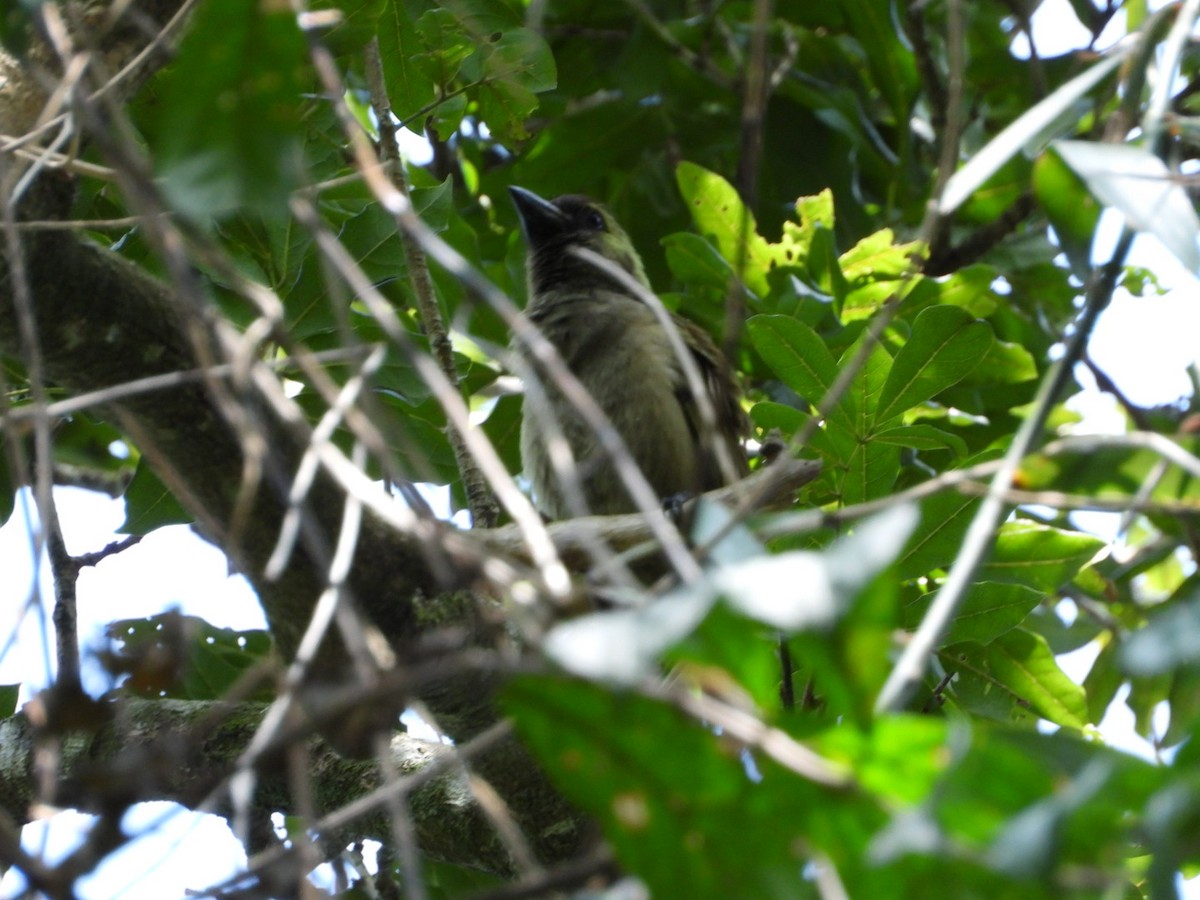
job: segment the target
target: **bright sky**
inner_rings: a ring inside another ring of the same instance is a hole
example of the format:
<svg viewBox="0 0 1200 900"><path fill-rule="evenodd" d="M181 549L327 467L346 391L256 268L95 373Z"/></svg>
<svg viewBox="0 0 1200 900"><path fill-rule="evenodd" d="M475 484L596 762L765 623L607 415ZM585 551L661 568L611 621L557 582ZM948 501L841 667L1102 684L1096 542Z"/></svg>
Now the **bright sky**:
<svg viewBox="0 0 1200 900"><path fill-rule="evenodd" d="M244 629L265 627L261 609L243 578L227 574L224 556L181 526L157 530L136 546L82 573L79 583L79 627L83 647L102 647L104 627L113 620L153 615L172 607L203 617L216 626ZM1151 239L1139 239L1131 262L1156 272L1164 285L1173 289L1167 296L1136 298L1121 293L1100 320L1091 344L1092 357L1134 402L1147 405L1173 402L1191 391L1186 367L1196 364L1200 323L1200 283ZM169 900L232 875L245 863L244 851L222 820L185 811L168 803L136 806L125 822L130 833L143 834L79 885L83 900L152 896ZM10 634L17 633L16 644L0 657L0 684L24 683L23 699L48 683L47 662L54 644L47 630L52 591L48 568L43 560L38 587L45 605L26 605L33 582L30 525L22 508L0 531L0 555L11 602L0 608L0 653ZM55 492L70 553L92 552L121 537L114 532L124 518L121 504L87 491L65 489ZM50 830L41 823L24 829L25 848L52 861L73 847L89 819L67 811L56 817ZM1034 17L1041 55L1051 56L1079 46L1086 39L1079 29L1064 27L1066 0L1045 0ZM1146 756L1150 748L1132 732L1131 716L1121 703L1115 703L1101 729L1108 743ZM1121 427L1111 397L1096 394L1076 405L1087 417L1087 430L1106 431ZM1083 650L1063 662L1073 676L1083 677L1095 652ZM0 899L18 894L22 881L11 871L0 883ZM84 663L88 687L103 690L102 674L97 665Z"/></svg>

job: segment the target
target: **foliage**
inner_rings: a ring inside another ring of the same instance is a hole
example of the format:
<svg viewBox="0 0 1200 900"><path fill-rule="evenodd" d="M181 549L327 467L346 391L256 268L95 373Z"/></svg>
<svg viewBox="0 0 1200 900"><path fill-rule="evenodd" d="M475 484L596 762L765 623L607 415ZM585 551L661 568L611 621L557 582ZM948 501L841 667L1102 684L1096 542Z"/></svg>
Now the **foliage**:
<svg viewBox="0 0 1200 900"><path fill-rule="evenodd" d="M629 231L666 303L727 341L759 440L770 436L823 467L788 508L693 523L693 545L713 544L704 577L564 622L528 620L515 589L505 603L526 655L502 690L502 709L562 794L597 822L619 867L661 898L859 896L1173 896L1177 875L1198 867L1200 603L1195 565L1200 469L1184 409L1125 409L1130 436L1072 438L1073 370L1058 395L1045 397L1067 334L1085 332L1107 299L1088 254L1101 207L1117 207L1133 227L1158 234L1194 270L1200 221L1177 174L1195 154L1188 88L1163 109L1148 70L1157 48L1171 54L1170 16L1153 17L1110 55L1020 56L1010 48L1021 26L1008 3L606 3L497 0L328 0L306 15L304 30L278 5L208 1L189 24L172 63L123 109L170 211L183 220L207 315L253 340L254 354L278 366L309 424L327 423L336 447L369 446L368 475L451 486L455 510L467 504L445 401L430 375L431 328L414 295L414 258L396 234L412 230L362 177L353 135L387 146L373 104L369 39L377 42L392 112L428 142L432 159L405 165L432 277L462 395L506 466L516 469L518 402L499 393L509 333L504 314L463 272L479 273L508 297L522 296L522 247L506 187L601 197ZM111 625L126 647L107 662L129 693L198 701L223 697L253 665L270 659L267 634L240 635L172 618ZM91 409L63 417L53 436L52 462L125 478L126 531L139 534L195 515L170 474L117 416ZM23 415L39 402L23 359L6 360L6 455L0 458L0 515L38 452ZM899 655L965 565L969 577L902 704L887 699ZM92 232L89 238L166 281L181 277L150 224ZM1107 748L1093 731L1111 703L1126 703L1163 758L1150 763ZM1004 513L979 560L962 550L981 497L1015 443L1020 466L999 489ZM146 212L135 196L81 176L71 218L102 221ZM350 390L376 347L382 354L357 402L383 438L382 452L349 417L331 415L331 390ZM1120 539L1090 535L1069 513L1081 507L1128 512ZM1079 1L1070 6L1096 37L1120 6ZM1061 667L1058 656L1089 644L1099 653L1079 683ZM480 883L438 863L430 882L441 897ZM344 98L331 94L317 64L328 56L344 80ZM82 149L85 160L114 166L112 146L96 139ZM1183 54L1174 85L1194 82L1197 58ZM343 268L348 266L387 303L388 319ZM23 35L15 13L0 17L0 41ZM766 79L759 120L746 73ZM629 595L578 572L578 585ZM1026 453L1020 429L1045 422ZM321 377L296 361L315 353Z"/></svg>

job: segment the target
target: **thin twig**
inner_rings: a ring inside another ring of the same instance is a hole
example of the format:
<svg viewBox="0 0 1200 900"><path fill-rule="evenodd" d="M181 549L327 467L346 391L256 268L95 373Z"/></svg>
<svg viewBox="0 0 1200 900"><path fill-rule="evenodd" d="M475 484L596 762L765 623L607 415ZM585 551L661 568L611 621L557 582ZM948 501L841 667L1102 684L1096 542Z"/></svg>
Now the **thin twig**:
<svg viewBox="0 0 1200 900"><path fill-rule="evenodd" d="M927 203L926 212L919 232L921 241L931 249L940 242L943 220L938 210L938 203L948 181L957 168L960 141L965 123L965 24L961 0L947 0L947 60L948 68L945 99L944 126L939 134L940 150L935 182Z"/></svg>
<svg viewBox="0 0 1200 900"><path fill-rule="evenodd" d="M756 206L766 108L771 86L768 70L770 62L767 45L768 31L773 5L772 0L755 0L749 51L743 82L743 96L740 127L740 147L735 181L742 200L742 206L735 274L727 288L725 299L725 318L722 339L722 350L727 360L736 359L746 316L744 275L752 211Z"/></svg>
<svg viewBox="0 0 1200 900"><path fill-rule="evenodd" d="M433 355L451 388L461 393L452 344L439 308L425 253L408 232L401 231L400 236L405 258L407 272L420 317ZM381 148L380 159L387 171L393 187L406 198L410 197L403 161L400 156L390 101L387 92L377 37L372 37L364 49L366 76L380 139ZM446 430L463 484L473 524L479 527L490 527L495 524L499 511L496 500L458 428L451 423Z"/></svg>

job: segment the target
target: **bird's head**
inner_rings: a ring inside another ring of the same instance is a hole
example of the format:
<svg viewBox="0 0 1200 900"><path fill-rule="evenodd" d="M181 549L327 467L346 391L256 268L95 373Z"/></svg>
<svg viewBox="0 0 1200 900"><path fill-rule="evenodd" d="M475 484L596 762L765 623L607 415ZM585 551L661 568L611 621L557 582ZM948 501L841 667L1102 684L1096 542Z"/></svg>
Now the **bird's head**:
<svg viewBox="0 0 1200 900"><path fill-rule="evenodd" d="M576 248L586 248L619 266L648 288L649 284L641 261L629 237L603 204L582 195L565 195L552 200L547 200L521 187L513 186L509 189L520 217L528 248L528 270L531 296L535 297L554 290L610 282L610 278L591 264L570 252Z"/></svg>

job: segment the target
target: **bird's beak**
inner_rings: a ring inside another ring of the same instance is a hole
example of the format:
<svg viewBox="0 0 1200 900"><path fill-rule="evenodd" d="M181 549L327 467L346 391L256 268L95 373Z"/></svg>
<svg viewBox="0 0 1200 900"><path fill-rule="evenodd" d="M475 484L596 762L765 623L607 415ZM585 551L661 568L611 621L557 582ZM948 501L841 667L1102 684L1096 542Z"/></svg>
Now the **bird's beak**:
<svg viewBox="0 0 1200 900"><path fill-rule="evenodd" d="M532 246L536 246L546 238L562 230L564 220L563 213L551 202L530 191L518 186L510 186L509 191L519 215L527 241Z"/></svg>

